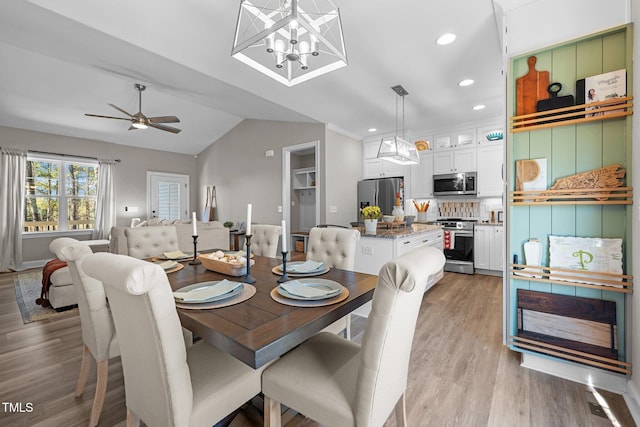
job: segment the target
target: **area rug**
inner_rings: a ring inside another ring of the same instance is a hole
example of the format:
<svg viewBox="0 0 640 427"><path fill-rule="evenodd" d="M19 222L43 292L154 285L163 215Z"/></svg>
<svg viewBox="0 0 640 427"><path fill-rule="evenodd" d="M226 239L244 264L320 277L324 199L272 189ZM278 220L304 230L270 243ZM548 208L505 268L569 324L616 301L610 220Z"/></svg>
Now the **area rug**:
<svg viewBox="0 0 640 427"><path fill-rule="evenodd" d="M42 307L36 304L36 299L40 297L42 285L42 275L41 271L18 274L14 279L16 298L17 303L21 313L24 324L66 316L77 314L77 307L67 310L59 312L51 307Z"/></svg>

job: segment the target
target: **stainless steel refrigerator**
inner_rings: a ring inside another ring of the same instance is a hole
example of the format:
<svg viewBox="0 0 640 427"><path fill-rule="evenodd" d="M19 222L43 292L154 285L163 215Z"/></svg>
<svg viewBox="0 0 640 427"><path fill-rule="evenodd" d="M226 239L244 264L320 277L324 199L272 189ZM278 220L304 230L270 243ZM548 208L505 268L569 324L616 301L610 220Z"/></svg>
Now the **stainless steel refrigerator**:
<svg viewBox="0 0 640 427"><path fill-rule="evenodd" d="M360 211L361 207L378 205L384 215L391 215L395 202L397 192L401 199L401 203L403 202L404 192L404 183L403 178L381 178L379 179L370 179L359 181L357 185L358 202L357 207L357 217L359 222L361 220Z"/></svg>

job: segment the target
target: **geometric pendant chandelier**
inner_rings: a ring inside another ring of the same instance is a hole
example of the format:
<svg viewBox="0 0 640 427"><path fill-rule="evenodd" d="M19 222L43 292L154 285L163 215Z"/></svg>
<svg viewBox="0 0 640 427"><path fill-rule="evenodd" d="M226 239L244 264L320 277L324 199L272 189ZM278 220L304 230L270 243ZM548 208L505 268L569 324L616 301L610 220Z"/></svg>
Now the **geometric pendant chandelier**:
<svg viewBox="0 0 640 427"><path fill-rule="evenodd" d="M386 137L382 138L377 157L387 161L402 165L412 165L420 163L420 158L415 144L412 144L404 138L404 97L409 93L400 85L391 87L396 94L396 134L392 137ZM398 135L398 100L402 98L402 137Z"/></svg>
<svg viewBox="0 0 640 427"><path fill-rule="evenodd" d="M232 51L233 57L285 85L290 87L318 76L343 67L347 65L347 61L339 10L332 0L242 0L240 7Z"/></svg>

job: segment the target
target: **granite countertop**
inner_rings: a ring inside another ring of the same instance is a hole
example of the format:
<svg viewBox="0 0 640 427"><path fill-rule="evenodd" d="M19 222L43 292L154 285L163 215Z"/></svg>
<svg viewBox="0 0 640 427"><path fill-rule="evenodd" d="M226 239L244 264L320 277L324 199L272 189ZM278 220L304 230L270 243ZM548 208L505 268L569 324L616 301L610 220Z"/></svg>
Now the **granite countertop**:
<svg viewBox="0 0 640 427"><path fill-rule="evenodd" d="M362 237L373 238L377 238L396 239L408 237L426 233L442 229L441 225L431 224L417 224L415 223L410 226L396 226L392 228L387 228L383 225L378 227L375 235L365 233L364 227L357 227L360 231Z"/></svg>
<svg viewBox="0 0 640 427"><path fill-rule="evenodd" d="M505 224L502 222L488 222L484 223L482 222L478 222L474 225L479 226L502 226Z"/></svg>

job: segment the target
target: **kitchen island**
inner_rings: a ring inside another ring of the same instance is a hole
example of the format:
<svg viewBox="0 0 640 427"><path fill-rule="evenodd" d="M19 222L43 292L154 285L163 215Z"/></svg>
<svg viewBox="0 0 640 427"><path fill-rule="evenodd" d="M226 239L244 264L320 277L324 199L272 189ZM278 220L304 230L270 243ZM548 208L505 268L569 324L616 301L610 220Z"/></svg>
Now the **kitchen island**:
<svg viewBox="0 0 640 427"><path fill-rule="evenodd" d="M392 228L388 228L384 225L379 226L375 235L365 233L364 227L360 228L361 236L356 245L355 266L355 271L364 273L377 275L381 267L387 262L417 247L424 245L432 246L443 250L443 229L438 225L414 223L410 226L396 226ZM441 279L443 275L442 271L435 275L430 277L427 284L426 291ZM353 313L367 317L370 308L369 302Z"/></svg>

